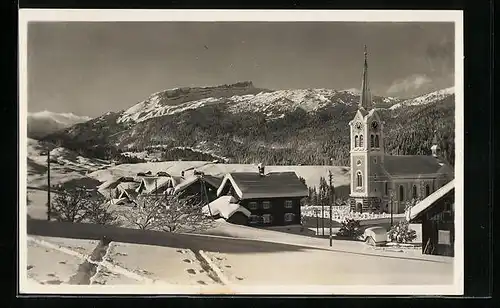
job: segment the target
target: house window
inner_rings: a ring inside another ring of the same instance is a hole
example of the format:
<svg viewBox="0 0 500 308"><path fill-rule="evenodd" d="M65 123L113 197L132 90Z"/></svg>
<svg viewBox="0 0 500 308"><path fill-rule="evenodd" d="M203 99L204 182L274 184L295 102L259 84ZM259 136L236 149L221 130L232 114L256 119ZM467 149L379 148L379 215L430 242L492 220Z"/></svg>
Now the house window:
<svg viewBox="0 0 500 308"><path fill-rule="evenodd" d="M404 201L404 189L403 185L400 185L399 188L399 201Z"/></svg>
<svg viewBox="0 0 500 308"><path fill-rule="evenodd" d="M285 204L284 207L288 209L292 208L293 206L293 201L291 200L285 200Z"/></svg>
<svg viewBox="0 0 500 308"><path fill-rule="evenodd" d="M371 148L375 147L374 135L372 133L370 136L370 144Z"/></svg>
<svg viewBox="0 0 500 308"><path fill-rule="evenodd" d="M295 214L291 213L286 213L285 212L284 217L285 222L292 222L294 220Z"/></svg>
<svg viewBox="0 0 500 308"><path fill-rule="evenodd" d="M257 215L250 215L248 220L250 224L256 224L260 223L261 219L261 217Z"/></svg>
<svg viewBox="0 0 500 308"><path fill-rule="evenodd" d="M270 209L271 207L271 202L269 201L264 201L262 202L263 208L264 209Z"/></svg>
<svg viewBox="0 0 500 308"><path fill-rule="evenodd" d="M363 135L360 135L359 140L360 145L358 146L363 147L364 146L363 143Z"/></svg>
<svg viewBox="0 0 500 308"><path fill-rule="evenodd" d="M375 135L375 147L378 148L380 147L379 140L379 135L377 135L379 134Z"/></svg>
<svg viewBox="0 0 500 308"><path fill-rule="evenodd" d="M262 216L262 220L264 224L271 224L272 222L272 215L270 214L266 214Z"/></svg>
<svg viewBox="0 0 500 308"><path fill-rule="evenodd" d="M387 180L385 183L385 195L388 195L389 193L389 186Z"/></svg>
<svg viewBox="0 0 500 308"><path fill-rule="evenodd" d="M413 185L412 190L412 198L415 199L417 198L417 189L416 185Z"/></svg>
<svg viewBox="0 0 500 308"><path fill-rule="evenodd" d="M358 147L359 145L359 139L357 138L359 138L357 134L355 137L355 147Z"/></svg>
<svg viewBox="0 0 500 308"><path fill-rule="evenodd" d="M362 187L363 185L362 175L361 171L358 171L356 175L357 183L357 187Z"/></svg>
<svg viewBox="0 0 500 308"><path fill-rule="evenodd" d="M248 206L250 210L254 210L258 209L258 203L254 201L250 201L252 202L249 202Z"/></svg>
<svg viewBox="0 0 500 308"><path fill-rule="evenodd" d="M425 191L426 197L430 195L430 187L427 183L425 186Z"/></svg>

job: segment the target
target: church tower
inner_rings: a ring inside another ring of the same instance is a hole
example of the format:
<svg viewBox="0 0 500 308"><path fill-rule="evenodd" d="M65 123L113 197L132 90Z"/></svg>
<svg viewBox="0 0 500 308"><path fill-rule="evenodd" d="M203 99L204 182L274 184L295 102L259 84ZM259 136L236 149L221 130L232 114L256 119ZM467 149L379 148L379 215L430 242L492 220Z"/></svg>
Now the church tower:
<svg viewBox="0 0 500 308"><path fill-rule="evenodd" d="M351 210L359 212L368 212L379 211L382 199L388 189L387 184L387 180L381 166L383 164L385 155L384 146L383 124L377 112L373 107L369 85L368 72L367 51L365 45L364 56L364 61L360 99L358 109L354 118L350 123L350 148L351 184L350 197Z"/></svg>

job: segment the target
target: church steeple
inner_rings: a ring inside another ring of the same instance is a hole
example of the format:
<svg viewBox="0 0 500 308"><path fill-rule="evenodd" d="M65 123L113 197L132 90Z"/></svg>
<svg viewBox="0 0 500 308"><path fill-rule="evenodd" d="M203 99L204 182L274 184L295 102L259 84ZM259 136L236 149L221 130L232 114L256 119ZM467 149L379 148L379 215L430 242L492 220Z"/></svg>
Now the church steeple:
<svg viewBox="0 0 500 308"><path fill-rule="evenodd" d="M371 107L371 96L369 87L368 76L367 52L367 47L365 44L364 49L364 62L363 73L361 91L359 106L360 110L362 108L366 110L370 109Z"/></svg>

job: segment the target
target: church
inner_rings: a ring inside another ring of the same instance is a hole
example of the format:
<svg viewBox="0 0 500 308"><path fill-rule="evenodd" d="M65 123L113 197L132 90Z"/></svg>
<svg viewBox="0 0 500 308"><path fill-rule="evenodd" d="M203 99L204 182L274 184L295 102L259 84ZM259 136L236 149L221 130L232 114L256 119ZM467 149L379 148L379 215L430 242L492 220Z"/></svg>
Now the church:
<svg viewBox="0 0 500 308"><path fill-rule="evenodd" d="M433 144L431 150L432 155L389 155L385 153L384 140L384 123L376 109L372 105L371 96L368 81L367 51L365 45L362 85L358 110L353 120L349 122L350 130L350 169L351 173L350 194L350 203L351 211L360 212L381 212L404 213L408 201L416 199L423 199L450 181L454 178L453 168L442 159L436 136L433 137Z"/></svg>

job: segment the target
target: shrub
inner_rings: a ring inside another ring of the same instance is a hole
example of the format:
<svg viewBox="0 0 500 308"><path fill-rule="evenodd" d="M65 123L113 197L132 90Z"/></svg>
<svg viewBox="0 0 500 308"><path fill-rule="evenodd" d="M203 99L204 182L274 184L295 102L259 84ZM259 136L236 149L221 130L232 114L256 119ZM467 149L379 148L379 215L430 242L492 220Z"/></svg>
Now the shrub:
<svg viewBox="0 0 500 308"><path fill-rule="evenodd" d="M391 227L388 234L389 240L393 242L402 243L406 243L411 242L416 239L417 235L416 236L416 231L409 228L409 223L406 221L400 221L399 223Z"/></svg>
<svg viewBox="0 0 500 308"><path fill-rule="evenodd" d="M347 237L351 238L356 239L364 233L361 229L359 220L351 219L347 219L343 221L341 226L338 232L337 231L337 236Z"/></svg>

